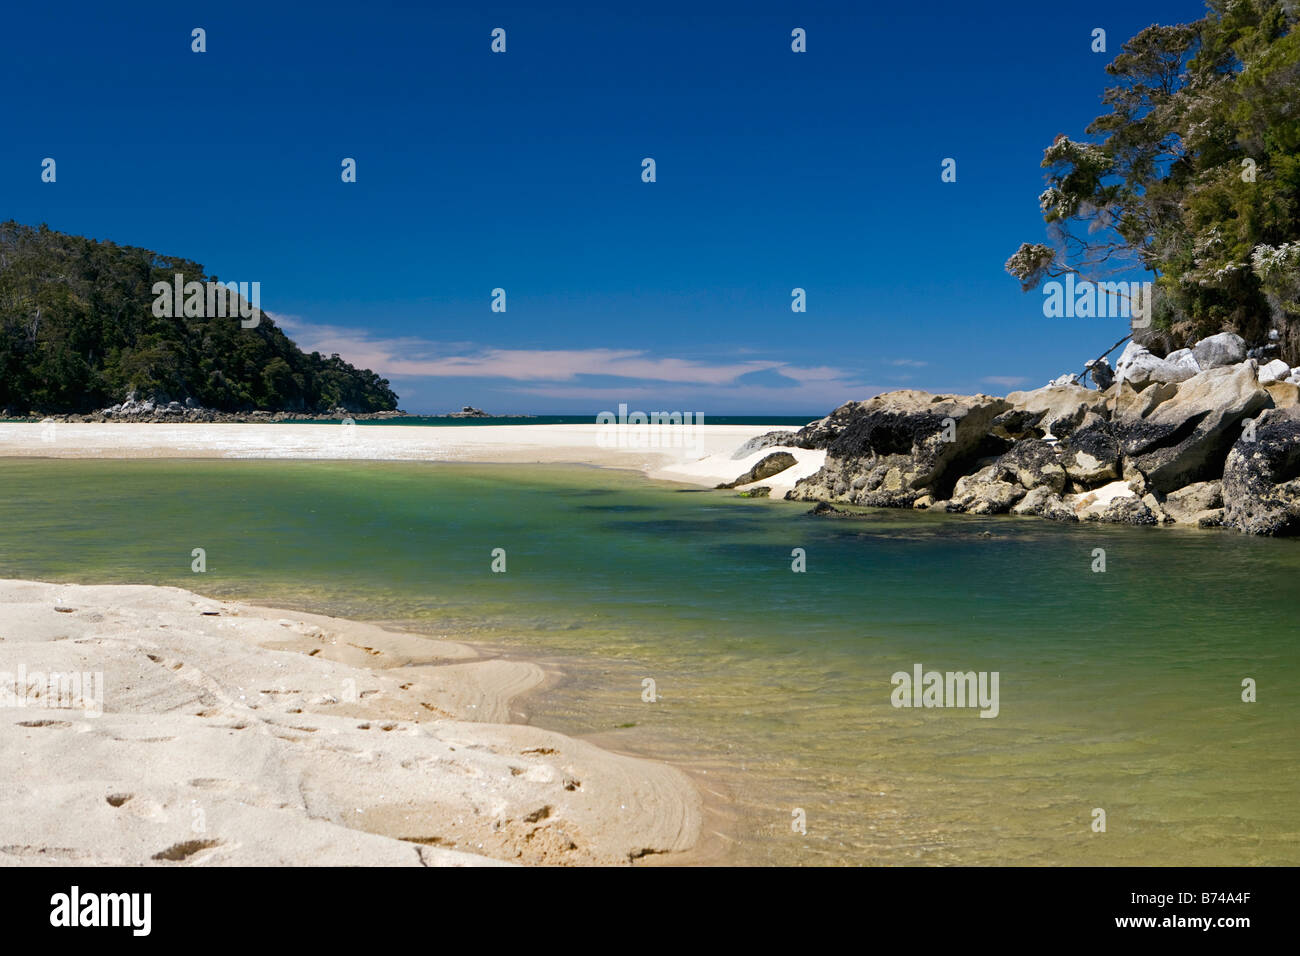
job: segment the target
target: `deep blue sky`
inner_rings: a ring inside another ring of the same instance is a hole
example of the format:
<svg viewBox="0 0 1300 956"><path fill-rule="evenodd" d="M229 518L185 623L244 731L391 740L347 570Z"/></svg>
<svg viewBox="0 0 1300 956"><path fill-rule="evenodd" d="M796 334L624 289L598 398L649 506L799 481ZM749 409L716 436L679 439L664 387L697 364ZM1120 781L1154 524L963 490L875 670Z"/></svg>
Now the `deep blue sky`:
<svg viewBox="0 0 1300 956"><path fill-rule="evenodd" d="M338 352L389 377L408 411L444 411L468 402L495 412L592 413L617 406L724 414L821 414L837 403L892 388L1002 392L1074 370L1125 333L1123 319L1044 319L1039 293L1023 294L1001 266L1021 241L1041 241L1042 150L1058 132L1078 136L1100 109L1106 62L1144 25L1194 20L1204 13L1199 0L874 4L654 3L436 6L432 4L117 3L7 4L0 36L0 216L195 259L223 280L261 281L262 303L303 347ZM1090 52L1092 28L1107 29L1108 54ZM358 183L340 182L342 158L358 160ZM206 28L208 53L191 53L191 28ZM807 289L808 313L791 313L790 290ZM807 29L808 53L790 52L792 28ZM490 53L490 31L507 29L507 53ZM58 182L40 182L41 159L56 158ZM656 158L658 182L641 183L641 159ZM489 311L492 288L507 290L507 313ZM940 182L943 158L958 160L958 182Z"/></svg>

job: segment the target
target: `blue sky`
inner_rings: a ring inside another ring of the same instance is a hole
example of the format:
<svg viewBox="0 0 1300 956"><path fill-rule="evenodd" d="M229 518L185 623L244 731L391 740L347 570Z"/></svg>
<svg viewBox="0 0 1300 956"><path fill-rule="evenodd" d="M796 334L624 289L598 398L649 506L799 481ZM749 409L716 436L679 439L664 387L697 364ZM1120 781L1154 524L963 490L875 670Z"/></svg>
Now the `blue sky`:
<svg viewBox="0 0 1300 956"><path fill-rule="evenodd" d="M1024 294L1001 267L1020 242L1045 240L1035 198L1043 187L1042 150L1058 132L1078 136L1100 110L1105 65L1128 37L1150 23L1189 22L1204 13L1198 1L1011 2L494 5L202 3L9 4L0 38L4 138L0 148L0 216L195 259L222 280L261 282L262 304L303 348L334 352L388 376L409 412L445 411L469 403L496 412L592 414L619 404L715 414L821 414L843 401L894 388L1003 392L1075 370L1126 332L1123 319L1044 319L1040 294ZM1107 30L1108 54L1090 52L1091 31ZM42 158L56 158L57 183L41 183ZM191 53L192 28L207 30L207 53ZM807 313L791 313L792 288L807 290ZM940 181L943 158L957 159L957 183ZM342 158L357 159L357 182L341 182ZM807 30L807 53L790 51L793 28ZM657 182L641 182L642 158L656 159ZM506 53L489 50L494 27L506 29ZM492 289L506 289L506 313L490 311Z"/></svg>

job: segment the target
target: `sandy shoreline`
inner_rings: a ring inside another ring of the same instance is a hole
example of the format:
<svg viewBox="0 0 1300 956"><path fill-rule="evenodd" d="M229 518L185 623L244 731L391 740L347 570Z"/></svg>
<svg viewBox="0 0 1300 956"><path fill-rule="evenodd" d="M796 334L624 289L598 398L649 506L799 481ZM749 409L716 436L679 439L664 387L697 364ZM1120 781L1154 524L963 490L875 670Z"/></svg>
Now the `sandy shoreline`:
<svg viewBox="0 0 1300 956"><path fill-rule="evenodd" d="M639 471L652 477L708 486L737 479L774 447L735 460L731 456L745 441L772 430L797 430L789 425L730 425L670 426L613 433L597 425L488 425L435 427L391 425L277 424L222 424L60 423L0 423L0 457L89 458L224 458L578 464ZM825 452L785 448L800 462L787 473L765 482L778 497L798 479L820 468Z"/></svg>
<svg viewBox="0 0 1300 956"><path fill-rule="evenodd" d="M503 862L549 865L616 865L652 857L668 863L698 842L701 824L701 797L686 775L662 763L626 756L526 724L510 724L512 699L543 682L543 670L532 662L487 658L470 646L333 618L208 599L181 589L145 586L84 586L0 580L0 733L7 771L0 785L0 865L479 865ZM76 685L48 680L50 673L87 675Z"/></svg>

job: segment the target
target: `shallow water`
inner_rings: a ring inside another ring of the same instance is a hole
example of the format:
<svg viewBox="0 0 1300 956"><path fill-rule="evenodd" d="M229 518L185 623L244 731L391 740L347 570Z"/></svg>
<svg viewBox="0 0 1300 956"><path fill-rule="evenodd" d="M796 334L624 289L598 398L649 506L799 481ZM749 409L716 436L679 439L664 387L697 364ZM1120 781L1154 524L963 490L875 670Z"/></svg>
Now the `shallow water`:
<svg viewBox="0 0 1300 956"><path fill-rule="evenodd" d="M0 468L0 575L70 581L169 584L211 594L379 620L516 647L558 663L568 678L532 702L533 722L681 763L731 803L726 859L739 862L890 864L1300 864L1300 667L1296 621L1300 543L1214 533L879 511L855 521L809 517L805 504L748 500L584 468L339 462L3 460ZM890 676L919 663L927 670L999 672L999 714L986 720L973 708L894 708ZM1258 703L1241 702L1243 678L1258 681ZM506 549L507 573L491 573L492 549ZM206 549L207 573L191 572L191 550ZM806 549L807 572L791 572L791 549ZM1106 811L1106 833L1092 832L1094 807ZM645 678L654 679L659 701L642 701ZM796 808L806 814L806 835L791 830ZM1105 550L1106 572L1093 572L1097 548Z"/></svg>

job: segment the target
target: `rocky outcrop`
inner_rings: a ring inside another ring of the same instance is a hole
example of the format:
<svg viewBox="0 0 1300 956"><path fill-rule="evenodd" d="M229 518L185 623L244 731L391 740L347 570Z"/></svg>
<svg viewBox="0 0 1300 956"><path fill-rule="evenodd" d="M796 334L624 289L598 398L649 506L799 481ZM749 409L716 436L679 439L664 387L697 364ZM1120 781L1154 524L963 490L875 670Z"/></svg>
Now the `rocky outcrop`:
<svg viewBox="0 0 1300 956"><path fill-rule="evenodd" d="M1274 536L1300 534L1300 417L1292 410L1272 409L1260 415L1254 422L1253 436L1248 432L1237 441L1227 456L1222 486L1225 525L1250 534Z"/></svg>
<svg viewBox="0 0 1300 956"><path fill-rule="evenodd" d="M1242 421L1271 405L1269 394L1258 382L1252 366L1244 364L1207 371L1179 385L1175 395L1157 406L1143 418L1117 421L1115 427L1126 463L1143 475L1153 490L1165 494L1191 483L1220 477L1225 455L1240 434Z"/></svg>
<svg viewBox="0 0 1300 956"><path fill-rule="evenodd" d="M39 419L35 416L26 416L31 420L77 423L142 423L146 424L203 423L235 424L328 421L332 420L381 421L407 417L405 411L388 411L359 413L340 408L319 412L300 412L257 410L242 412L226 412L197 406L187 402L184 406L176 402L165 403L131 400L92 413L55 415Z"/></svg>
<svg viewBox="0 0 1300 956"><path fill-rule="evenodd" d="M809 433L805 440L822 440L833 431L834 437L828 442L826 464L815 474L800 480L787 495L788 499L839 501L868 506L909 507L923 495L946 500L956 482L980 458L1005 451L1009 443L992 433L993 420L1011 407L1007 401L985 395L937 395L909 390L883 394L865 402L849 403L799 434Z"/></svg>
<svg viewBox="0 0 1300 956"><path fill-rule="evenodd" d="M1255 534L1300 534L1300 377L1280 361L1246 356L1240 338L1228 332L1176 350L1171 336L1150 338L1129 345L1116 367L1124 373L1105 389L1087 389L1070 375L1039 389L1011 393L1005 399L899 391L844 405L783 442L826 447L825 467L799 482L786 498L879 507L905 507L982 515L1038 516L1063 521L1093 521L1139 525L1175 524L1203 528L1225 526Z"/></svg>
<svg viewBox="0 0 1300 956"><path fill-rule="evenodd" d="M781 451L766 456L758 462L748 471L733 481L718 485L718 489L730 489L766 479L783 471L797 463L795 457L788 452Z"/></svg>

